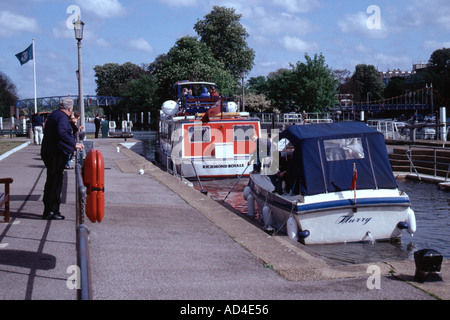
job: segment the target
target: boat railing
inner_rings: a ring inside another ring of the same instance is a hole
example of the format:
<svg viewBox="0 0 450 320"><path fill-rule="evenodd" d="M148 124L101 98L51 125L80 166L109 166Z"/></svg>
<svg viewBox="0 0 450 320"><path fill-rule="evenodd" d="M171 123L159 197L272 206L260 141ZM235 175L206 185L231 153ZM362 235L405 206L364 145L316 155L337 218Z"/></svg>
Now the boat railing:
<svg viewBox="0 0 450 320"><path fill-rule="evenodd" d="M280 123L284 124L295 123L299 124L316 123L332 123L333 121L330 113L251 113L251 117L256 117L260 119L261 123Z"/></svg>
<svg viewBox="0 0 450 320"><path fill-rule="evenodd" d="M195 97L183 98L181 100L181 104L182 108L184 108L187 113L203 113L207 111L212 107L216 105L219 100L221 100L224 107L228 106L227 105L227 98L224 96L202 97L196 96Z"/></svg>
<svg viewBox="0 0 450 320"><path fill-rule="evenodd" d="M401 129L406 125L402 122L398 122L393 120L367 120L367 125L372 128L376 130L384 135L385 139L400 140L407 140L407 131Z"/></svg>

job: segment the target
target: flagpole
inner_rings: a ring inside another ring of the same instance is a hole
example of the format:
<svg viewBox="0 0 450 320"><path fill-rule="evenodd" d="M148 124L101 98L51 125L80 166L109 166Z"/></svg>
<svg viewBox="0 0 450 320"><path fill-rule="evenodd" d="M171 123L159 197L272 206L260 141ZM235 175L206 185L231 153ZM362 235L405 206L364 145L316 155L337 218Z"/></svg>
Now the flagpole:
<svg viewBox="0 0 450 320"><path fill-rule="evenodd" d="M34 39L32 39L33 51L33 55L34 73L34 97L35 105L34 112L37 113L37 97L36 80L36 61L35 48L35 44Z"/></svg>

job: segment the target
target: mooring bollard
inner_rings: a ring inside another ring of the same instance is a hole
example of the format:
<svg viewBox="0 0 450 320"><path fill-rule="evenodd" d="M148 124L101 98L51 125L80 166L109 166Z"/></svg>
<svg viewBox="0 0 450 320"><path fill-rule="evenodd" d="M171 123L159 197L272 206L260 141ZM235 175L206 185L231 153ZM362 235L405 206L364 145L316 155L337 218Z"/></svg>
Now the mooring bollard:
<svg viewBox="0 0 450 320"><path fill-rule="evenodd" d="M427 280L432 281L442 281L441 274L441 266L443 259L443 255L436 251L432 249L424 249L418 251L414 253L414 257L416 268L414 279L422 283Z"/></svg>

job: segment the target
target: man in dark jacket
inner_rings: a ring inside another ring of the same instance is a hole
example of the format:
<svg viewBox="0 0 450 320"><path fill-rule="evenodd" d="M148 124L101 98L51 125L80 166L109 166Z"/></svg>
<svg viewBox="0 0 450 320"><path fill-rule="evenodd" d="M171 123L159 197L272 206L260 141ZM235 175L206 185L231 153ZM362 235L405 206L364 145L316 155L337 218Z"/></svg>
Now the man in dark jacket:
<svg viewBox="0 0 450 320"><path fill-rule="evenodd" d="M44 131L44 136L41 149L41 157L47 169L47 176L44 191L44 196L43 200L45 208L43 214L43 218L49 220L62 220L65 218L59 213L64 171L65 165L69 156L76 148L83 149L83 145L75 142L73 134L73 130L69 120L71 114L73 109L73 100L70 98L63 98L60 103L59 109L52 112L47 120Z"/></svg>
<svg viewBox="0 0 450 320"><path fill-rule="evenodd" d="M98 114L97 114L94 120L95 128L95 138L98 138L99 133L101 126L101 121Z"/></svg>

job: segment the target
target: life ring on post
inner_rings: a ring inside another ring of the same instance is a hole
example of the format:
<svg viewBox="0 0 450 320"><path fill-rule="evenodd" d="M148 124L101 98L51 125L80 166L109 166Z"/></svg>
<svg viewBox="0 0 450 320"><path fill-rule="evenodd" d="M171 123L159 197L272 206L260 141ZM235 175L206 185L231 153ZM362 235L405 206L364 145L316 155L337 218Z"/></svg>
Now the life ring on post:
<svg viewBox="0 0 450 320"><path fill-rule="evenodd" d="M83 178L87 196L86 201L86 209L85 207L86 214L90 221L94 223L102 221L104 217L105 205L105 200L104 193L105 189L104 182L104 159L100 151L92 148L87 155L83 163Z"/></svg>

